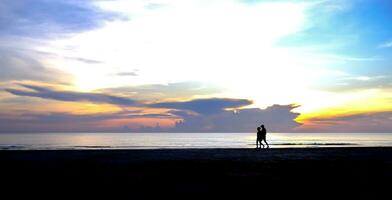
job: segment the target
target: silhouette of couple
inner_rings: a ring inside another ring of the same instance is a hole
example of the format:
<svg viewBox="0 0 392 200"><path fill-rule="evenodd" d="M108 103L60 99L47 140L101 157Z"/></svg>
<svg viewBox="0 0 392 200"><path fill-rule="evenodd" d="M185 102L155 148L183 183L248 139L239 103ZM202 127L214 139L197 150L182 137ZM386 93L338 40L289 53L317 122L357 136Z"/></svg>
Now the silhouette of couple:
<svg viewBox="0 0 392 200"><path fill-rule="evenodd" d="M267 131L265 127L264 126L264 125L259 126L261 127L257 127L257 135L256 144L256 148L261 148L262 145L263 149L265 147L263 143L261 142L264 141L267 146L267 148L269 148L269 144L267 143L266 138Z"/></svg>

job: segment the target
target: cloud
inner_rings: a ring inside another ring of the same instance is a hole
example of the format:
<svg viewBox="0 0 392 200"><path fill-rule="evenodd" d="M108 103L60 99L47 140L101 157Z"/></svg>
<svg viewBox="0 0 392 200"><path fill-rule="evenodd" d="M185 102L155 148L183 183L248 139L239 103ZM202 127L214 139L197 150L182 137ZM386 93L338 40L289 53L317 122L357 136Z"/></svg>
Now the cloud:
<svg viewBox="0 0 392 200"><path fill-rule="evenodd" d="M162 8L168 5L160 3L149 3L143 7L147 8L145 9L153 10Z"/></svg>
<svg viewBox="0 0 392 200"><path fill-rule="evenodd" d="M101 10L91 1L63 0L64 1L38 0L32 2L28 2L21 0L2 0L0 3L0 81L30 80L37 81L42 81L54 83L68 83L73 82L73 78L69 72L65 73L57 62L55 65L52 58L55 54L53 50L53 46L48 45L51 38L55 37L56 40L61 39L71 33L75 33L84 31L99 27L105 22L116 19L121 18L118 14ZM71 56L62 56L56 55L66 60L72 60L89 64L97 64L102 62L92 59L86 59L85 57ZM37 51L43 49L50 51L46 55ZM61 55L67 55L62 52Z"/></svg>
<svg viewBox="0 0 392 200"><path fill-rule="evenodd" d="M91 132L125 132L129 131L132 132L143 130L147 130L150 126L143 124L143 121L137 120L141 118L146 119L154 119L158 121L161 119L170 119L175 118L171 115L167 114L147 114L137 111L120 111L122 112L109 113L101 114L103 113L95 114L76 115L69 113L61 113L61 112L33 114L34 113L23 113L23 117L12 117L9 115L0 115L0 132L8 133L13 132ZM156 131L164 130L164 128L160 127Z"/></svg>
<svg viewBox="0 0 392 200"><path fill-rule="evenodd" d="M28 80L32 80L52 82L61 82L63 83L71 81L69 75L59 70L51 68L45 67L39 60L39 58L30 51L18 49L16 49L13 47L0 47L0 81Z"/></svg>
<svg viewBox="0 0 392 200"><path fill-rule="evenodd" d="M89 64L99 64L104 62L96 60L83 58L77 57L65 57L63 58L77 61L82 62Z"/></svg>
<svg viewBox="0 0 392 200"><path fill-rule="evenodd" d="M222 89L214 85L205 83L188 81L186 82L180 82L164 84L150 84L134 86L130 86L113 88L100 89L99 91L105 93L117 93L139 99L148 100L154 100L175 99L188 99L193 98L197 96L210 96L222 92Z"/></svg>
<svg viewBox="0 0 392 200"><path fill-rule="evenodd" d="M21 86L30 90L20 89L15 89L9 88L3 89L12 94L19 96L37 97L45 99L49 99L61 101L81 102L104 103L112 104L122 106L134 106L156 108L181 109L185 110L189 110L200 113L220 112L228 108L237 108L248 105L252 104L252 101L244 99L215 98L205 99L196 99L188 101L176 102L178 101L167 102L163 101L158 103L145 103L127 97L123 97L110 94L107 94L107 92L99 93L78 92L70 91L58 91L47 87L25 84L18 84Z"/></svg>
<svg viewBox="0 0 392 200"><path fill-rule="evenodd" d="M139 75L135 72L118 72L120 73L116 73L115 75L120 76L137 76Z"/></svg>
<svg viewBox="0 0 392 200"><path fill-rule="evenodd" d="M239 99L219 98L213 98L209 99L198 99L189 101L179 102L165 102L153 104L148 105L151 107L162 108L168 108L182 110L188 110L196 112L200 114L208 114L224 112L226 108L227 109L239 108L245 106L251 105L253 102L249 100L245 99Z"/></svg>
<svg viewBox="0 0 392 200"><path fill-rule="evenodd" d="M47 59L48 57L58 59L58 58L66 60L72 60L82 62L88 64L99 64L103 63L102 61L85 58L79 57L66 56L62 56L58 54L50 52L35 50L31 50L31 52L36 53L39 55L44 55Z"/></svg>
<svg viewBox="0 0 392 200"><path fill-rule="evenodd" d="M386 89L391 88L389 84L392 76L392 74L389 74L385 73L381 75L358 75L360 76L350 75L342 76L334 78L330 78L329 81L326 81L322 82L318 88L322 90L335 92L339 92L358 91L369 89Z"/></svg>
<svg viewBox="0 0 392 200"><path fill-rule="evenodd" d="M87 30L100 26L105 21L114 19L120 16L110 12L105 12L94 6L92 2L71 0L56 1L48 0L37 0L29 3L22 0L2 0L0 3L0 36L11 35L11 36L40 37L46 37L50 35L61 34L80 31Z"/></svg>
<svg viewBox="0 0 392 200"><path fill-rule="evenodd" d="M392 133L392 112L375 112L373 113L359 114L355 114L344 116L339 117L323 118L313 118L305 121L303 126L298 129L299 131L310 132L342 132L340 133L349 132L355 132L370 133L374 132L387 133Z"/></svg>
<svg viewBox="0 0 392 200"><path fill-rule="evenodd" d="M173 118L173 115L166 113L160 113L162 114L154 113L144 113L140 110L132 111L125 110L123 111L112 113L87 114L83 115L76 115L68 113L59 113L37 114L25 114L26 117L33 119L38 120L45 123L56 122L69 122L71 123L77 121L91 122L98 121L117 119L143 118Z"/></svg>
<svg viewBox="0 0 392 200"><path fill-rule="evenodd" d="M63 91L57 91L47 87L25 84L19 84L23 87L30 90L6 88L4 90L12 94L19 96L37 97L42 98L62 101L81 102L104 103L112 104L122 106L134 106L156 108L162 108L194 111L198 113L211 113L224 111L224 109L237 108L252 104L252 100L242 99L219 98L201 99L196 99L188 101L179 101L152 103L145 103L127 97L123 97L104 93L89 93L85 92Z"/></svg>
<svg viewBox="0 0 392 200"><path fill-rule="evenodd" d="M101 103L105 103L118 105L123 106L136 106L140 104L136 101L128 98L98 93L87 93L67 91L56 91L45 87L22 84L20 85L24 87L33 91L15 89L11 89L7 88L6 91L15 95L21 96L36 97L47 99L57 100L64 101L84 102Z"/></svg>
<svg viewBox="0 0 392 200"><path fill-rule="evenodd" d="M291 111L298 106L290 105L274 105L263 109L256 108L240 109L237 112L229 111L212 112L197 114L181 111L176 111L172 112L183 119L175 124L177 125L171 130L177 132L251 132L255 131L256 127L261 124L265 124L268 130L274 132L291 132L301 125L295 121L299 114Z"/></svg>
<svg viewBox="0 0 392 200"><path fill-rule="evenodd" d="M260 109L256 108L239 110L235 113L231 111L220 111L216 113L201 114L183 110L170 110L169 112L153 113L146 113L142 110L126 110L118 112L76 115L77 114L55 112L47 113L20 113L16 116L4 114L0 115L0 132L76 132L80 131L93 132L163 132L161 131L171 132L254 132L256 126L264 123L270 132L280 131L285 132L292 131L301 124L294 121L298 114L291 111L296 106L290 105L275 105L264 109ZM167 125L168 120L171 121L171 125ZM160 122L167 123L163 127ZM148 123L145 122L146 118Z"/></svg>
<svg viewBox="0 0 392 200"><path fill-rule="evenodd" d="M158 132L164 130L176 132L248 132L253 131L256 126L264 122L270 131L280 131L287 132L294 131L300 124L295 121L299 114L291 111L298 106L290 105L273 105L265 109L253 108L241 108L250 105L254 102L247 99L216 98L202 99L195 99L187 101L164 101L156 103L148 103L134 100L134 99L102 93L87 93L67 91L57 91L46 87L24 84L19 84L26 89L13 89L9 88L5 89L9 93L20 96L36 97L61 101L78 102L104 103L122 106L129 106L139 110L133 111L124 111L112 113L102 113L83 115L78 115L67 113L58 113L36 114L27 112L15 118L11 119L6 117L1 119L4 123L3 127L4 131L11 130L19 131L26 130L40 130L40 123L42 126L41 131L63 130L68 131L153 131ZM163 120L166 124L163 129L159 126L153 127L149 125L145 127L141 122L146 119L151 123L158 123ZM96 127L101 127L100 123L105 125L104 130ZM167 128L168 124L172 124L173 128ZM57 130L53 124L59 124ZM68 128L64 124L73 125ZM128 128L123 130L124 125ZM149 108L152 111L146 112Z"/></svg>
<svg viewBox="0 0 392 200"><path fill-rule="evenodd" d="M113 76L107 77L107 85L112 83L113 87L134 84L159 84L173 82L198 81L212 83L231 89L230 93L235 93L238 88L242 89L245 98L255 87L253 81L260 74L270 74L259 81L276 85L284 85L274 77L277 73L285 79L290 79L290 87L297 88L292 84L297 84L301 78L290 76L292 68L286 65L297 62L298 57L294 55L287 59L285 50L273 47L275 43L284 37L302 29L305 22L306 6L292 2L277 2L269 1L251 7L237 1L205 1L201 2L195 1L167 1L168 5L155 9L149 9L152 2L136 1L100 1L96 3L103 9L120 12L129 16L132 20L110 22L100 29L84 32L67 39L53 42L59 46L75 46L76 50L69 53L78 53L78 56L85 57L93 55L92 59L102 59L106 65L96 69L95 73L88 76L77 67L68 70L80 78L80 88L98 89L106 86L97 84L91 86L90 82L100 82L105 74L115 74L118 70L127 72L136 65L144 73L134 79L123 79ZM303 69L293 68L293 73ZM301 72L298 76L310 76ZM289 71L282 75L282 70ZM251 89L243 90L244 86ZM286 59L279 59L284 55Z"/></svg>
<svg viewBox="0 0 392 200"><path fill-rule="evenodd" d="M392 41L388 41L384 43L379 45L378 47L381 48L391 48L392 46Z"/></svg>
<svg viewBox="0 0 392 200"><path fill-rule="evenodd" d="M25 123L25 127L30 126L27 124L34 124L29 128L39 129L38 123L41 123L46 131L52 130L50 127L45 129L46 124L59 123L71 124L75 122L73 131L83 130L86 131L98 131L96 127L100 122L104 123L109 121L116 120L142 119L147 118L158 121L163 120L177 121L174 127L166 130L177 132L246 132L253 131L255 126L263 123L268 126L270 131L288 131L292 130L299 125L294 119L299 115L291 111L297 106L289 105L284 106L276 105L264 109L252 108L241 109L241 107L252 105L252 100L242 99L219 98L199 99L195 99L187 101L173 101L154 103L145 103L136 101L132 99L118 96L101 93L86 93L66 91L58 91L48 88L40 86L21 84L26 89L4 89L9 93L20 96L36 97L61 101L82 102L105 103L123 106L139 107L142 111L146 108L161 108L167 110L156 111L153 113L144 113L140 111L131 112L127 111L122 112L87 115L76 115L65 113L59 113L39 114L29 113L23 114L23 117L15 118L13 124L11 119L1 119L9 122L5 130L12 130L12 124L20 125ZM147 130L162 131L162 128L144 126L143 130ZM104 130L117 130L118 126L107 126ZM121 124L126 126L135 127L135 124L122 122ZM140 127L131 129L127 128L127 131L141 131ZM66 131L72 131L69 127ZM62 124L60 127L66 128Z"/></svg>

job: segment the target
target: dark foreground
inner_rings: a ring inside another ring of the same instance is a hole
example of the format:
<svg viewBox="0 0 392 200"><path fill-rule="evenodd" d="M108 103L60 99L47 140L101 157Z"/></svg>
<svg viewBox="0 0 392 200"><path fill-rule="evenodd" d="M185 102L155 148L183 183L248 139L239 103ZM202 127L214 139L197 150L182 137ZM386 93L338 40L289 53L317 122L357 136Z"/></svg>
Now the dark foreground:
<svg viewBox="0 0 392 200"><path fill-rule="evenodd" d="M153 197L175 197L183 199L196 198L202 199L214 197L239 197L256 196L256 198L287 196L298 198L308 197L318 199L318 197L380 197L391 192L390 185L392 178L392 148L314 148L310 149L270 149L266 150L242 149L135 150L65 150L43 151L0 151L0 167L2 196L10 193L14 197L24 196L56 199L62 197L108 197L113 200L124 196L138 199Z"/></svg>

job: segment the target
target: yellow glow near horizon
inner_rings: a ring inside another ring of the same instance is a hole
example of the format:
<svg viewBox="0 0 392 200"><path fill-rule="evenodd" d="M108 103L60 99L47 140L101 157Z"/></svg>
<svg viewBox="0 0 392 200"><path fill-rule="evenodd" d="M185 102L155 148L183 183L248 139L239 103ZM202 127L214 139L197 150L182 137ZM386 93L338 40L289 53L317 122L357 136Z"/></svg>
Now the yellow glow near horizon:
<svg viewBox="0 0 392 200"><path fill-rule="evenodd" d="M323 108L318 110L314 110L311 112L303 112L297 119L298 122L305 122L309 119L316 118L332 118L342 116L347 116L357 114L361 114L379 112L383 112L392 111L392 103L391 101L392 95L381 90L377 89L371 89L353 94L346 94L349 96L354 98L344 102L340 102L336 105ZM323 101L328 101L327 99Z"/></svg>

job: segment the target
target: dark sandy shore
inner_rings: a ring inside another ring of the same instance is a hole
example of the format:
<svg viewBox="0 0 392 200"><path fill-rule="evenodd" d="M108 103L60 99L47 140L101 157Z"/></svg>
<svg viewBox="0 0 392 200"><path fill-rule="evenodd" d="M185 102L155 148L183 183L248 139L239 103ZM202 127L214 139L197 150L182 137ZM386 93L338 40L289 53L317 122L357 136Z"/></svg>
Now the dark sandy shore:
<svg viewBox="0 0 392 200"><path fill-rule="evenodd" d="M7 193L12 194L14 198L19 196L38 197L68 197L72 198L76 196L95 197L109 197L115 199L125 196L136 199L141 199L155 196L160 197L178 197L182 199L216 197L240 197L257 196L261 199L267 196L271 197L288 196L299 198L309 197L317 199L321 197L374 197L390 194L392 178L392 148L385 147L373 148L320 148L256 150L252 149L184 149L150 150L58 150L36 151L0 151L0 168L3 196Z"/></svg>

